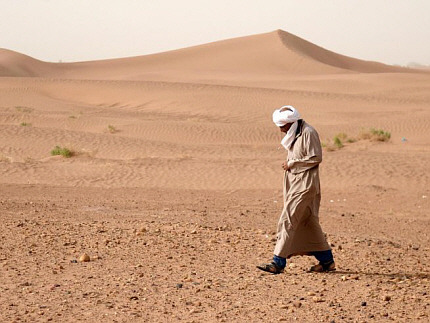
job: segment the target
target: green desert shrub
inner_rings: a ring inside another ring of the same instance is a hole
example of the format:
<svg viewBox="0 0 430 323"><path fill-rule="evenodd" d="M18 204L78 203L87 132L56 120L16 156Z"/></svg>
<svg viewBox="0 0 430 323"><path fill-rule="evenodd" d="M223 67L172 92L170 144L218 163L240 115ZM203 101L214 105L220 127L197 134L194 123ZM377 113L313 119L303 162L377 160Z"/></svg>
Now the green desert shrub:
<svg viewBox="0 0 430 323"><path fill-rule="evenodd" d="M27 107L23 106L16 106L15 109L20 112L26 113L30 113L35 109Z"/></svg>
<svg viewBox="0 0 430 323"><path fill-rule="evenodd" d="M380 141L389 141L391 137L391 133L383 130L381 129L371 129L371 132L374 137L375 140Z"/></svg>
<svg viewBox="0 0 430 323"><path fill-rule="evenodd" d="M324 148L328 151L334 151L343 148L345 143L353 143L359 140L363 140L378 141L385 142L389 141L391 137L391 133L387 131L380 129L371 128L367 131L362 130L358 137L354 138L350 138L346 133L339 133L335 136L334 136L332 142L331 140L322 143L322 148Z"/></svg>
<svg viewBox="0 0 430 323"><path fill-rule="evenodd" d="M371 128L369 131L363 131L360 136L362 138L360 139L365 139L373 141L380 141L385 142L389 141L391 137L391 133L387 131L380 129Z"/></svg>
<svg viewBox="0 0 430 323"><path fill-rule="evenodd" d="M111 133L116 133L118 130L112 125L108 125L108 131Z"/></svg>
<svg viewBox="0 0 430 323"><path fill-rule="evenodd" d="M340 149L340 147L341 149L344 145L341 138L337 136L336 135L333 139L333 142L336 147Z"/></svg>
<svg viewBox="0 0 430 323"><path fill-rule="evenodd" d="M51 152L51 155L55 156L56 155L60 155L66 158L69 158L73 156L74 154L75 153L71 150L65 147L56 146Z"/></svg>

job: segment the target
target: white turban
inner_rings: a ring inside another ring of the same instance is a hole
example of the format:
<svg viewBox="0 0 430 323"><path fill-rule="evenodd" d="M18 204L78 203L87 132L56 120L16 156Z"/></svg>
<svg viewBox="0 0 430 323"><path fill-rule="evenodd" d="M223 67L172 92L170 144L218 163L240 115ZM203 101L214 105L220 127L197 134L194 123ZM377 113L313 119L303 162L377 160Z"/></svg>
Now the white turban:
<svg viewBox="0 0 430 323"><path fill-rule="evenodd" d="M279 127L285 126L288 123L292 123L300 119L301 118L299 112L292 106L287 105L282 107L278 109L273 112L273 122Z"/></svg>
<svg viewBox="0 0 430 323"><path fill-rule="evenodd" d="M275 110L273 114L273 121L278 127L282 127L289 123L293 123L285 136L281 142L285 149L289 149L295 137L296 132L298 125L298 121L301 117L298 111L294 107L290 106L284 106L279 109Z"/></svg>

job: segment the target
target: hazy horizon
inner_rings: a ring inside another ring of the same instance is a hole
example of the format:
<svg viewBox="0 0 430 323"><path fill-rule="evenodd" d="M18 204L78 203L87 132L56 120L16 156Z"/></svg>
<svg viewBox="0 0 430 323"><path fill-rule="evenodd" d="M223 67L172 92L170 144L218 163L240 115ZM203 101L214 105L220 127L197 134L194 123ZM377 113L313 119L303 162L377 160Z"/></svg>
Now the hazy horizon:
<svg viewBox="0 0 430 323"><path fill-rule="evenodd" d="M379 61L387 64L407 65L411 63L430 65L430 45L429 39L430 21L427 16L430 8L430 2L418 0L413 2L380 0L374 1L277 1L237 1L233 3L223 0L217 2L186 0L181 2L163 1L153 3L131 0L124 1L106 0L81 1L54 0L14 1L1 0L0 26L2 33L0 47L20 52L38 59L51 62L74 62L145 55L193 46L225 39L269 32L281 29L334 52L365 60Z"/></svg>

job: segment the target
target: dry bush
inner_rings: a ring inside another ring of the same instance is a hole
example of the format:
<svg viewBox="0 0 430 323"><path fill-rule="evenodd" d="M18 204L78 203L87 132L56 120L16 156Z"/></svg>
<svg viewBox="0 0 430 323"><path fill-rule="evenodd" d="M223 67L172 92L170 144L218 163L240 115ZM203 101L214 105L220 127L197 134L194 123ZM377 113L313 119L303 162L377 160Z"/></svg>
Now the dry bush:
<svg viewBox="0 0 430 323"><path fill-rule="evenodd" d="M391 133L380 129L371 128L369 131L362 131L360 135L360 139L368 140L373 141L378 141L385 142L389 141L391 137Z"/></svg>

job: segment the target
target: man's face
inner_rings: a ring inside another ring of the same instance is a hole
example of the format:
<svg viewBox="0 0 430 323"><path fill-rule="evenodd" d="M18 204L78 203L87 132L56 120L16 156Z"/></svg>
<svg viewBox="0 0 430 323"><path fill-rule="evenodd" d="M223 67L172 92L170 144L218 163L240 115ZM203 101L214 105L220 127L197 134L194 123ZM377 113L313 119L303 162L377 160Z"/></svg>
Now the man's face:
<svg viewBox="0 0 430 323"><path fill-rule="evenodd" d="M286 133L287 133L290 128L292 124L293 123L287 123L287 124L281 127L279 127L281 132Z"/></svg>

